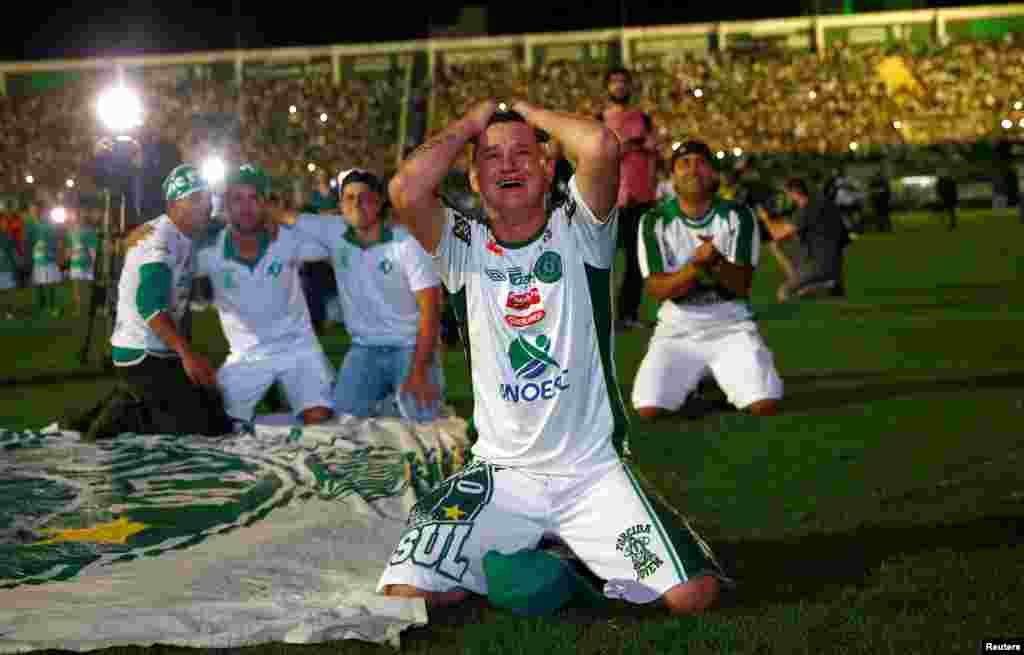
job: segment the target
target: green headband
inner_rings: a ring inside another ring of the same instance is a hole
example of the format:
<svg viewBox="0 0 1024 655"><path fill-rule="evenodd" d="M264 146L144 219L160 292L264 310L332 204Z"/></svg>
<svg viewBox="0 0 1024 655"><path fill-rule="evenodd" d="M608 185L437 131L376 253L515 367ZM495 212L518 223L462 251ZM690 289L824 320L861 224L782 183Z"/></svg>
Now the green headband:
<svg viewBox="0 0 1024 655"><path fill-rule="evenodd" d="M260 197L265 198L269 197L271 190L271 179L258 164L247 163L242 165L227 178L227 185L249 185L255 188Z"/></svg>
<svg viewBox="0 0 1024 655"><path fill-rule="evenodd" d="M162 186L164 195L167 202L173 202L189 196L194 193L209 190L208 185L206 181L193 165L183 164L173 169L164 181Z"/></svg>

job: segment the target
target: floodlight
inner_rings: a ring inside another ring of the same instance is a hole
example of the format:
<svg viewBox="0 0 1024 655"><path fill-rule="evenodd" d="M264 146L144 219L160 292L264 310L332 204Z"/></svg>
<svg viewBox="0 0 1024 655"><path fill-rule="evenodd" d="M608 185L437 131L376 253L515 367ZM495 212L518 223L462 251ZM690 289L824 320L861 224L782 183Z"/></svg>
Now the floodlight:
<svg viewBox="0 0 1024 655"><path fill-rule="evenodd" d="M328 118L328 115L325 113L321 113L320 116L320 121L323 122L327 122Z"/></svg>
<svg viewBox="0 0 1024 655"><path fill-rule="evenodd" d="M125 132L141 126L143 109L139 95L121 84L102 93L97 103L97 112L101 121L107 129L113 132Z"/></svg>
<svg viewBox="0 0 1024 655"><path fill-rule="evenodd" d="M859 144L857 141L853 141L849 143L849 148L851 151L855 151L859 149Z"/></svg>
<svg viewBox="0 0 1024 655"><path fill-rule="evenodd" d="M74 179L70 178L66 180L65 184L69 189L74 187L75 183Z"/></svg>
<svg viewBox="0 0 1024 655"><path fill-rule="evenodd" d="M721 160L722 158L723 160L726 155L725 151L720 150L718 150L716 154L717 159Z"/></svg>
<svg viewBox="0 0 1024 655"><path fill-rule="evenodd" d="M219 156L215 155L211 155L201 164L201 174L210 186L218 186L223 182L226 176L226 165L223 159Z"/></svg>
<svg viewBox="0 0 1024 655"><path fill-rule="evenodd" d="M33 175L29 174L30 175L26 175L25 179L26 183L31 184L35 183L35 179Z"/></svg>
<svg viewBox="0 0 1024 655"><path fill-rule="evenodd" d="M1001 121L1001 125L1003 129L1009 129L1011 128L1013 124L1011 120L1007 119L1004 119Z"/></svg>
<svg viewBox="0 0 1024 655"><path fill-rule="evenodd" d="M734 147L733 150L733 154L736 158L741 156L743 152L742 148L738 147Z"/></svg>
<svg viewBox="0 0 1024 655"><path fill-rule="evenodd" d="M289 108L289 113L291 114L295 114L297 111L297 107L294 105L290 105Z"/></svg>
<svg viewBox="0 0 1024 655"><path fill-rule="evenodd" d="M62 206L57 206L52 209L50 214L50 218L52 222L58 224L62 224L67 220L67 214L66 209Z"/></svg>
<svg viewBox="0 0 1024 655"><path fill-rule="evenodd" d="M702 90L703 89L698 88L693 91L693 95L698 98L701 98L704 94Z"/></svg>
<svg viewBox="0 0 1024 655"><path fill-rule="evenodd" d="M314 172L317 168L315 164L311 162L307 164L307 169L310 173Z"/></svg>
<svg viewBox="0 0 1024 655"><path fill-rule="evenodd" d="M1014 109L1018 111L1024 109L1024 102L1020 101L1016 101L1014 104Z"/></svg>
<svg viewBox="0 0 1024 655"><path fill-rule="evenodd" d="M809 99L812 100L816 99L817 95L816 91L811 90L808 94Z"/></svg>
<svg viewBox="0 0 1024 655"><path fill-rule="evenodd" d="M894 120L896 121L893 121L893 127L896 129L901 129L902 127L902 121L898 120Z"/></svg>

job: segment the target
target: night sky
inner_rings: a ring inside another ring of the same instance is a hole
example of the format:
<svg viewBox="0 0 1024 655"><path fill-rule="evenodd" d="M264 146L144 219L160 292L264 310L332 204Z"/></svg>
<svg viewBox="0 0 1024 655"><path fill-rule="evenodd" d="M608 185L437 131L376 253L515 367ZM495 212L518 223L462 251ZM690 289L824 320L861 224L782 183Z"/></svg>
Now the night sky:
<svg viewBox="0 0 1024 655"><path fill-rule="evenodd" d="M153 0L149 2L115 2L95 10L91 2L53 8L41 3L21 3L16 16L7 18L5 26L8 37L0 47L0 59L9 61L183 52L234 48L239 37L244 48L395 41L427 37L427 25L455 23L461 3L440 1L402 3L402 7L369 2L353 10L350 3L279 3L215 0L198 7L182 1ZM800 15L800 0L781 0L771 3L686 3L679 0L630 0L585 3L569 0L541 10L524 11L521 2L491 3L488 29L492 35L605 28L621 25L625 14L625 23L630 26Z"/></svg>

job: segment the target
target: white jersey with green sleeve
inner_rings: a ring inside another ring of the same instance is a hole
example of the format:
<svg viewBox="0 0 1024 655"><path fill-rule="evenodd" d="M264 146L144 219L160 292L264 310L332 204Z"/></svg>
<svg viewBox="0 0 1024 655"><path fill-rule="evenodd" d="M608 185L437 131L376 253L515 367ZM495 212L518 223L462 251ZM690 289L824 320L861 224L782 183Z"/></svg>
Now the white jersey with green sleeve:
<svg viewBox="0 0 1024 655"><path fill-rule="evenodd" d="M700 237L711 237L714 247L734 264L756 267L759 259L760 239L753 212L746 205L715 197L705 215L695 219L688 217L680 210L677 198L671 197L665 199L642 217L638 237L639 266L644 279L654 273L673 273L683 268L703 242ZM754 318L749 303L745 298L739 298L719 284L702 281L685 297L663 301L659 309L655 336L693 336Z"/></svg>
<svg viewBox="0 0 1024 655"><path fill-rule="evenodd" d="M359 345L408 347L415 346L419 328L419 307L414 293L428 288L441 286L433 260L403 225L382 224L380 241L368 245L361 243L341 216L305 214L299 216L296 226L298 230L330 248L344 324L354 343Z"/></svg>
<svg viewBox="0 0 1024 655"><path fill-rule="evenodd" d="M126 253L119 283L115 326L111 340L114 363L121 366L133 365L142 361L147 354L162 357L177 357L176 353L151 330L146 323L163 310L179 328L185 313L192 280L191 270L192 240L178 229L166 214L133 228L125 240Z"/></svg>
<svg viewBox="0 0 1024 655"><path fill-rule="evenodd" d="M222 229L212 241L198 250L195 276L208 276L213 290L213 304L217 309L223 331L230 347L229 362L260 360L295 352L297 347L313 345L319 349L299 276L299 269L303 261L328 258L329 253L325 247L309 239L305 239L293 228L280 226L275 240L268 236L261 238L259 259L251 263L240 259L231 228Z"/></svg>
<svg viewBox="0 0 1024 655"><path fill-rule="evenodd" d="M474 455L494 464L556 475L574 475L616 465L626 444L627 420L615 373L609 281L616 250L617 217L601 224L582 199L573 176L569 183L569 200L550 212L546 225L532 239L514 244L497 241L488 225L447 208L442 235L435 254L445 286L452 293L455 310L468 325L475 409L473 419L480 436L473 448Z"/></svg>
<svg viewBox="0 0 1024 655"><path fill-rule="evenodd" d="M85 273L92 273L98 245L98 239L96 230L86 226L80 226L69 229L65 236L65 246L68 250L69 269L74 272Z"/></svg>

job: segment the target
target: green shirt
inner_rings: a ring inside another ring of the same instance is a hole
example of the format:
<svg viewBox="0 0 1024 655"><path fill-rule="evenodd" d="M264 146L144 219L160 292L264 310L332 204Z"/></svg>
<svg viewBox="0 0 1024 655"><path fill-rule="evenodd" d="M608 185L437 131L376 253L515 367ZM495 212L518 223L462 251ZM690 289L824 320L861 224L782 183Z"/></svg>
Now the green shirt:
<svg viewBox="0 0 1024 655"><path fill-rule="evenodd" d="M17 271L17 253L15 241L5 233L0 232L0 274L9 273L13 273Z"/></svg>
<svg viewBox="0 0 1024 655"><path fill-rule="evenodd" d="M98 239L96 230L90 227L82 226L69 229L65 236L65 246L69 253L69 265L71 270L76 271L88 272L93 270L94 259L98 250Z"/></svg>
<svg viewBox="0 0 1024 655"><path fill-rule="evenodd" d="M26 221L26 241L31 244L32 261L34 266L46 266L56 263L57 251L57 232L55 226L34 217L28 217Z"/></svg>

